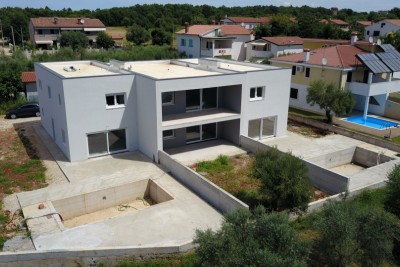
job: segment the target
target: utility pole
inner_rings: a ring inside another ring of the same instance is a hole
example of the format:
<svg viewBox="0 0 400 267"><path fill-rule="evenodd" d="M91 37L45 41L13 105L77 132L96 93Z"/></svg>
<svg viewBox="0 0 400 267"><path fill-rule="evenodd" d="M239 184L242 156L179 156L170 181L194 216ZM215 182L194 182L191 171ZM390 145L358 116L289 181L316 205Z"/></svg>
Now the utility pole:
<svg viewBox="0 0 400 267"><path fill-rule="evenodd" d="M11 26L12 37L13 41L13 52L15 52L15 40L14 35L13 26Z"/></svg>
<svg viewBox="0 0 400 267"><path fill-rule="evenodd" d="M23 52L25 50L24 47L24 42L23 35L22 26L21 28L21 37Z"/></svg>

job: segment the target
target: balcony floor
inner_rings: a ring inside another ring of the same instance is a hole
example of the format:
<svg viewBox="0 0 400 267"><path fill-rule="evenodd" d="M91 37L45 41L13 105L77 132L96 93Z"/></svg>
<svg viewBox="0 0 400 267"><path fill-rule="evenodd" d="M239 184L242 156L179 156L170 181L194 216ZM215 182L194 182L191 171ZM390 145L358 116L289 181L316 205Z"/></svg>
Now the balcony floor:
<svg viewBox="0 0 400 267"><path fill-rule="evenodd" d="M173 129L193 126L201 124L218 122L230 120L239 119L240 117L240 113L235 112L231 110L222 108L217 108L215 109L210 109L176 114L168 115L163 116L162 126L164 130L168 130Z"/></svg>

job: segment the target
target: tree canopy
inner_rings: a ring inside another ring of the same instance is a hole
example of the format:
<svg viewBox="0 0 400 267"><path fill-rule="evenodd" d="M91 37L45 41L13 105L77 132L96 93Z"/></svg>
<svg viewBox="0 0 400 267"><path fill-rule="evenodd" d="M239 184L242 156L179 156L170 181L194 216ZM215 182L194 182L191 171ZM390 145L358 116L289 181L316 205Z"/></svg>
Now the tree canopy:
<svg viewBox="0 0 400 267"><path fill-rule="evenodd" d="M85 48L89 45L89 41L85 34L81 32L67 31L66 31L61 34L60 41L60 43L61 47L70 47L74 50L78 50L80 48Z"/></svg>
<svg viewBox="0 0 400 267"><path fill-rule="evenodd" d="M306 100L313 107L316 103L320 108L324 110L327 118L327 122L330 123L332 122L332 111L339 116L345 114L350 113L353 108L355 104L355 100L351 92L347 90L343 90L339 88L339 87L332 83L329 84L324 82L323 80L316 80L311 83L307 93Z"/></svg>
<svg viewBox="0 0 400 267"><path fill-rule="evenodd" d="M137 45L139 45L147 42L150 38L150 36L147 30L140 26L135 24L135 25L130 26L127 30L127 32L126 36L127 40L132 42Z"/></svg>
<svg viewBox="0 0 400 267"><path fill-rule="evenodd" d="M111 48L114 44L114 40L106 33L102 31L97 34L96 41L97 46L106 49Z"/></svg>

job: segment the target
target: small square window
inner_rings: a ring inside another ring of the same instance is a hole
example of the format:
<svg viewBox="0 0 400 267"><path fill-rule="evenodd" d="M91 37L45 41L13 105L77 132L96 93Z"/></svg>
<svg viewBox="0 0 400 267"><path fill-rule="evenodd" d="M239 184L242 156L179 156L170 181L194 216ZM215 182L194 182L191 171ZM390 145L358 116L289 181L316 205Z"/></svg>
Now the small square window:
<svg viewBox="0 0 400 267"><path fill-rule="evenodd" d="M116 101L117 105L124 105L124 95L116 95Z"/></svg>
<svg viewBox="0 0 400 267"><path fill-rule="evenodd" d="M251 101L256 100L260 100L264 97L263 96L264 87L252 87L254 88L250 88L250 99Z"/></svg>
<svg viewBox="0 0 400 267"><path fill-rule="evenodd" d="M298 99L298 89L295 88L291 88L290 91L290 98L294 99Z"/></svg>
<svg viewBox="0 0 400 267"><path fill-rule="evenodd" d="M163 92L162 95L162 104L165 105L169 105L174 104L174 92Z"/></svg>
<svg viewBox="0 0 400 267"><path fill-rule="evenodd" d="M106 105L108 108L123 107L125 106L125 95L123 94L115 94L111 95L106 95Z"/></svg>
<svg viewBox="0 0 400 267"><path fill-rule="evenodd" d="M110 96L106 96L106 98L107 106L111 106L115 105L114 98L114 96L112 95Z"/></svg>
<svg viewBox="0 0 400 267"><path fill-rule="evenodd" d="M166 130L164 131L163 132L163 139L170 139L175 138L175 131L173 130Z"/></svg>

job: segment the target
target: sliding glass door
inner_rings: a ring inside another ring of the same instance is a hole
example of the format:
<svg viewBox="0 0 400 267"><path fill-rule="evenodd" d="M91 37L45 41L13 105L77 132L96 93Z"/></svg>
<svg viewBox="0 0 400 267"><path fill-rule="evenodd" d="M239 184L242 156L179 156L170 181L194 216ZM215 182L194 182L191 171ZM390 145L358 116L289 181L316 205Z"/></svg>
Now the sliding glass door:
<svg viewBox="0 0 400 267"><path fill-rule="evenodd" d="M248 130L248 137L255 139L261 139L269 137L273 137L275 134L276 126L276 122L277 116L272 116L274 117L268 117L249 121Z"/></svg>
<svg viewBox="0 0 400 267"><path fill-rule="evenodd" d="M126 140L126 129L120 129L104 132L89 134L87 135L88 143L89 157L94 157L102 155L112 154L113 153L125 151L127 149Z"/></svg>
<svg viewBox="0 0 400 267"><path fill-rule="evenodd" d="M187 90L186 93L186 111L200 110L205 109L217 108L218 106L218 90L217 86L212 88L198 89L191 90Z"/></svg>
<svg viewBox="0 0 400 267"><path fill-rule="evenodd" d="M210 123L212 124L207 124L195 126L187 127L186 130L186 143L188 144L203 141L215 139L217 138L217 124L215 123Z"/></svg>

